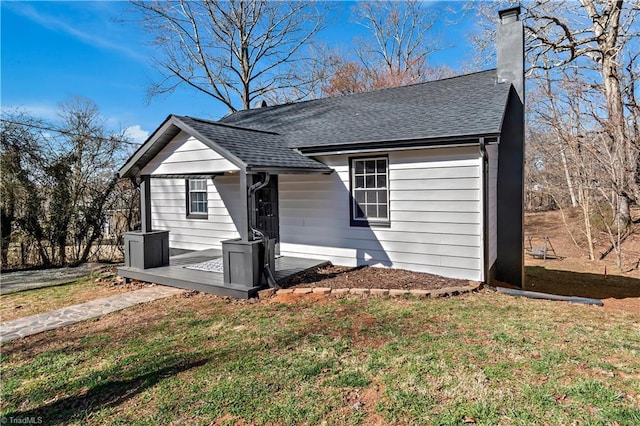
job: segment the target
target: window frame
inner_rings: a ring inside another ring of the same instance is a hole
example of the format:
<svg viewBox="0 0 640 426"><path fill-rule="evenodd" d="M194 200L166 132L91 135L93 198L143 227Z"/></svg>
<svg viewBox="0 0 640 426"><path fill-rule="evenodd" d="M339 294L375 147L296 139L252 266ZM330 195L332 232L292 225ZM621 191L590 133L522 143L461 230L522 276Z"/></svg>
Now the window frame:
<svg viewBox="0 0 640 426"><path fill-rule="evenodd" d="M186 197L186 218L191 219L208 219L208 178L189 178L185 179ZM191 207L192 206L191 199L192 193L205 193L205 199L204 201L205 205L205 212L192 212ZM205 190L192 190L190 184L191 181L204 181L205 185Z"/></svg>
<svg viewBox="0 0 640 426"><path fill-rule="evenodd" d="M390 187L389 164L389 159L388 155L378 155L374 156L367 156L349 157L349 176L350 220L350 225L354 227L390 227L391 220L390 215ZM386 165L385 178L386 176L386 188L382 188L378 189L376 181L376 190L386 189L387 218L378 218L356 217L356 210L357 206L356 195L355 180L356 168L355 163L368 161L375 161L384 160Z"/></svg>

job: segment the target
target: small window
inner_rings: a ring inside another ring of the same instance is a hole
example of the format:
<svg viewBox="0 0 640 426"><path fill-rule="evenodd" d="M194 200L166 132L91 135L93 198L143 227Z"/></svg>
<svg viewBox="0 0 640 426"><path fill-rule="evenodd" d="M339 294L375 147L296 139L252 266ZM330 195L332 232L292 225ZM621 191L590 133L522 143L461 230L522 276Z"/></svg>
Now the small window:
<svg viewBox="0 0 640 426"><path fill-rule="evenodd" d="M366 226L371 224L384 225L389 225L389 199L388 158L384 157L377 157L375 158L365 158L351 159L351 211L352 225L357 226Z"/></svg>
<svg viewBox="0 0 640 426"><path fill-rule="evenodd" d="M208 210L207 179L189 179L187 182L187 218L207 218Z"/></svg>

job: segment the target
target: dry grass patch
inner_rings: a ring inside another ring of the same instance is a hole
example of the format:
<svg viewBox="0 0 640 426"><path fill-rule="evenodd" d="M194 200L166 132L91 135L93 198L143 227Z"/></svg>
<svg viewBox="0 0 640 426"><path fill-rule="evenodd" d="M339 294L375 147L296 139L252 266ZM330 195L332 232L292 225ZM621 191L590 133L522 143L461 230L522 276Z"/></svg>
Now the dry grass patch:
<svg viewBox="0 0 640 426"><path fill-rule="evenodd" d="M131 291L140 287L129 285L115 285L102 281L96 282L94 278L84 278L67 284L0 295L0 320L5 321L54 310L68 306Z"/></svg>

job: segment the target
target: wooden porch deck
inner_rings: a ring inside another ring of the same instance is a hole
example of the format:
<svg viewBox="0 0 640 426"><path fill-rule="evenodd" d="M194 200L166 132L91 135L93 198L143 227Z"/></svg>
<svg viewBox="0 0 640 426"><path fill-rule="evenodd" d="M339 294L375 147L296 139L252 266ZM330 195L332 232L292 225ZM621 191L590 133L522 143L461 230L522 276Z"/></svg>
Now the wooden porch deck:
<svg viewBox="0 0 640 426"><path fill-rule="evenodd" d="M185 268L185 266L203 262L222 257L222 250L216 249L191 252L170 257L170 262L169 266L146 269L141 269L130 267L120 267L117 274L124 278L131 279L213 294L245 299L255 296L261 287L248 288L243 286L224 284L222 273L195 270ZM294 275L329 263L323 260L283 256L275 259L275 270L274 275L277 282L282 282Z"/></svg>

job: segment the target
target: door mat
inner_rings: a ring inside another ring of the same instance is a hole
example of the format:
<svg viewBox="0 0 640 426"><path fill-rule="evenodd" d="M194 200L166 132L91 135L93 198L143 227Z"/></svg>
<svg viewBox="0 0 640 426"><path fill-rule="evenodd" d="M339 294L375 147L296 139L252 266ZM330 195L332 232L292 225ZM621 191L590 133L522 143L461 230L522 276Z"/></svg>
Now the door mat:
<svg viewBox="0 0 640 426"><path fill-rule="evenodd" d="M184 268L189 269L202 271L209 272L223 273L223 260L220 256L219 258L212 259L207 261L188 265L184 266Z"/></svg>

